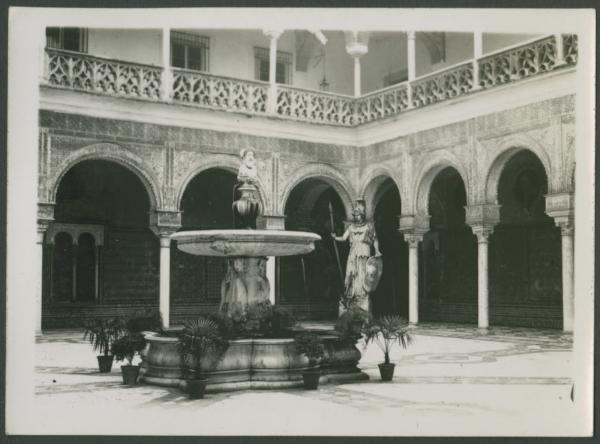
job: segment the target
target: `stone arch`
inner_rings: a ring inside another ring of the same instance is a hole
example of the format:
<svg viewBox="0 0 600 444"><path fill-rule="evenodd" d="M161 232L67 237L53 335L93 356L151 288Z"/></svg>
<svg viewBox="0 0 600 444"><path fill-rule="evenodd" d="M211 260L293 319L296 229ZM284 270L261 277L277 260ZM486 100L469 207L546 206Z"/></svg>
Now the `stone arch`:
<svg viewBox="0 0 600 444"><path fill-rule="evenodd" d="M365 199L367 212L367 218L372 218L374 214L376 206L383 193L387 190L382 188L382 186L388 178L394 183L400 196L401 202L405 202L400 182L392 170L384 166L374 166L366 170L361 181L360 191L359 196Z"/></svg>
<svg viewBox="0 0 600 444"><path fill-rule="evenodd" d="M355 192L351 184L340 171L333 167L328 165L318 164L309 164L297 169L285 183L279 201L278 210L283 211L290 194L295 187L304 180L312 178L321 179L332 187L336 192L342 201L346 212L346 216L350 219L352 214L353 201L355 197Z"/></svg>
<svg viewBox="0 0 600 444"><path fill-rule="evenodd" d="M221 169L236 175L241 163L241 159L237 156L224 154L219 154L215 155L212 155L207 158L203 158L200 163L192 168L180 183L177 190L175 202L176 208L180 209L183 196L190 182L197 176L202 173L211 169ZM264 191L264 186L259 178L257 183L262 206L266 210L270 208L268 199Z"/></svg>
<svg viewBox="0 0 600 444"><path fill-rule="evenodd" d="M499 152L492 161L485 176L484 189L484 195L486 203L498 204L498 189L500 178L508 161L516 154L521 151L526 150L530 151L539 159L543 166L547 178L549 191L552 185L552 166L549 156L542 146L533 139L524 135L515 135L503 140Z"/></svg>
<svg viewBox="0 0 600 444"><path fill-rule="evenodd" d="M469 177L466 172L467 170L455 156L448 152L439 152L427 159L418 170L414 184L414 198L413 209L415 214L428 215L429 194L434 180L441 171L448 167L454 168L462 178L467 196L467 203L471 201L470 196L470 182Z"/></svg>
<svg viewBox="0 0 600 444"><path fill-rule="evenodd" d="M59 167L56 173L50 181L50 196L51 202L55 202L58 189L63 178L68 171L76 165L87 160L103 160L113 162L126 168L139 178L147 192L150 202L150 211L162 207L162 198L156 177L145 168L143 160L120 146L112 143L98 143L79 149L66 158Z"/></svg>

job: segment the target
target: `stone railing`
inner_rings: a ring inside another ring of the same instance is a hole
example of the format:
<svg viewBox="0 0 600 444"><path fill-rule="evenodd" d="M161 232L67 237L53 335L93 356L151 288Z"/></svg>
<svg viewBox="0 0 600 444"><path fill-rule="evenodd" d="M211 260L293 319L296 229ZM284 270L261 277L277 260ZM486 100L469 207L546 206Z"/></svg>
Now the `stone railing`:
<svg viewBox="0 0 600 444"><path fill-rule="evenodd" d="M354 97L318 91L305 90L285 85L278 85L277 89L276 112L279 116L289 117L300 120L323 123L350 126L354 125Z"/></svg>
<svg viewBox="0 0 600 444"><path fill-rule="evenodd" d="M116 61L63 50L47 49L48 65L47 79L49 84L86 91L140 98L155 99L160 98L161 78L162 68L133 63Z"/></svg>
<svg viewBox="0 0 600 444"><path fill-rule="evenodd" d="M266 113L269 84L265 82L242 80L211 75L195 71L190 71L178 69L173 69L173 87L171 96L173 101L189 103L201 106L211 107L229 110L256 113Z"/></svg>
<svg viewBox="0 0 600 444"><path fill-rule="evenodd" d="M407 82L392 86L362 96L356 99L355 103L356 115L356 123L360 124L383 118L397 114L409 108L408 89Z"/></svg>
<svg viewBox="0 0 600 444"><path fill-rule="evenodd" d="M487 88L525 78L541 73L553 70L557 63L557 53L556 40L554 36L549 36L530 42L507 49L503 49L494 53L486 55L479 59L479 85L483 88Z"/></svg>
<svg viewBox="0 0 600 444"><path fill-rule="evenodd" d="M463 95L469 92L473 89L473 66L472 62L466 62L427 75L419 78L411 82L412 98L412 107L420 107Z"/></svg>
<svg viewBox="0 0 600 444"><path fill-rule="evenodd" d="M113 95L158 100L168 100L203 107L254 114L277 116L289 119L340 126L355 126L399 114L408 110L425 106L554 70L563 66L577 64L577 35L552 35L500 50L403 83L357 97L319 91L306 90L286 85L272 86L266 82L229 78L196 71L173 68L166 72L160 67L111 60L63 50L47 49L47 83L62 87ZM163 89L163 81L169 88Z"/></svg>

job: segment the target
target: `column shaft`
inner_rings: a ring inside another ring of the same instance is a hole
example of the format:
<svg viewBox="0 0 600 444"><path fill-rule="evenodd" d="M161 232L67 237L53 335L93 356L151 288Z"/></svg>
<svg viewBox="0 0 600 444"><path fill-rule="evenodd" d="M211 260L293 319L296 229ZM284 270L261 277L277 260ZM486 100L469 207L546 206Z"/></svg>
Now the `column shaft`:
<svg viewBox="0 0 600 444"><path fill-rule="evenodd" d="M42 312L43 270L44 232L38 231L38 237L36 249L36 254L37 256L36 261L38 270L37 271L37 277L35 299L35 334L42 334Z"/></svg>
<svg viewBox="0 0 600 444"><path fill-rule="evenodd" d="M354 96L358 98L361 94L361 70L360 57L356 56L354 58Z"/></svg>
<svg viewBox="0 0 600 444"><path fill-rule="evenodd" d="M566 332L572 332L574 325L574 267L573 244L573 232L571 228L563 228L562 231L561 241L562 253L562 275L563 297L563 330Z"/></svg>
<svg viewBox="0 0 600 444"><path fill-rule="evenodd" d="M412 87L411 82L415 79L416 75L415 45L415 34L412 30L407 33L407 64L408 82L407 87L408 107L413 108L412 91Z"/></svg>
<svg viewBox="0 0 600 444"><path fill-rule="evenodd" d="M170 243L171 241L169 236L160 236L160 279L159 302L159 310L162 320L163 328L168 328L170 320Z"/></svg>
<svg viewBox="0 0 600 444"><path fill-rule="evenodd" d="M276 113L277 97L276 70L277 62L277 40L280 33L272 32L270 35L269 70L269 82L270 84L268 102L268 111L272 113Z"/></svg>
<svg viewBox="0 0 600 444"><path fill-rule="evenodd" d="M266 272L266 276L270 286L269 297L270 302L274 305L276 302L275 294L276 280L276 257L268 257L267 260Z"/></svg>
<svg viewBox="0 0 600 444"><path fill-rule="evenodd" d="M482 32L475 32L473 37L474 39L474 48L473 71L473 89L479 89L480 85L479 80L480 82L479 64L478 59L482 57L483 51L482 36Z"/></svg>
<svg viewBox="0 0 600 444"><path fill-rule="evenodd" d="M489 324L489 307L488 284L488 241L487 238L478 242L478 328L488 328Z"/></svg>
<svg viewBox="0 0 600 444"><path fill-rule="evenodd" d="M164 100L169 100L170 98L172 86L171 55L170 34L170 28L165 27L162 31L162 65L163 67L161 91L161 98Z"/></svg>
<svg viewBox="0 0 600 444"><path fill-rule="evenodd" d="M422 239L422 236L407 234L405 235L409 248L408 254L409 278L409 323L414 324L418 324L418 281L419 277L418 262L418 247L419 243Z"/></svg>

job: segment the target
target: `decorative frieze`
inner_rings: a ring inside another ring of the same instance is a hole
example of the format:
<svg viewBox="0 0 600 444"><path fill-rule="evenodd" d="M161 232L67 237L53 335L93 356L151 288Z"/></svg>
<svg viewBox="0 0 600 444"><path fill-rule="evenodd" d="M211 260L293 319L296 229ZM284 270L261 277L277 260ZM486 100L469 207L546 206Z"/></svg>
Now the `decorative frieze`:
<svg viewBox="0 0 600 444"><path fill-rule="evenodd" d="M564 193L549 194L545 196L546 206L546 214L554 219L557 226L560 227L563 235L572 235L574 226L574 214L575 206L574 193L568 192Z"/></svg>
<svg viewBox="0 0 600 444"><path fill-rule="evenodd" d="M179 211L156 210L150 214L150 227L153 232L162 239L164 237L168 237L181 228L181 212Z"/></svg>
<svg viewBox="0 0 600 444"><path fill-rule="evenodd" d="M473 205L465 206L465 223L473 227L479 226L482 227L492 227L500 222L500 211L501 205L491 204L477 204Z"/></svg>

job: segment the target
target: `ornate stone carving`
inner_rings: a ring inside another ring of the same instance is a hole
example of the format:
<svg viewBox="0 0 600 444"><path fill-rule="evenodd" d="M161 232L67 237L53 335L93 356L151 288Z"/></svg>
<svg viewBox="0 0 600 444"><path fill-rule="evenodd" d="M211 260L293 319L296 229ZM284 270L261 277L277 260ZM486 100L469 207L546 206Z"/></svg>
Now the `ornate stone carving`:
<svg viewBox="0 0 600 444"><path fill-rule="evenodd" d="M474 234L477 237L478 243L487 243L489 242L489 238L493 232L493 226L489 225L475 225L471 227Z"/></svg>
<svg viewBox="0 0 600 444"><path fill-rule="evenodd" d="M473 227L477 226L492 227L500 222L500 211L501 205L493 204L478 204L474 205L465 206L465 223Z"/></svg>
<svg viewBox="0 0 600 444"><path fill-rule="evenodd" d="M172 96L174 101L184 102L202 106L234 110L252 113L266 113L267 95L269 88L268 83L248 80L239 80L200 73L196 71L189 71L178 69L173 69L173 89Z"/></svg>
<svg viewBox="0 0 600 444"><path fill-rule="evenodd" d="M552 70L556 63L556 43L554 35L549 37L545 37L534 42L494 54L486 56L479 60L480 86L484 88L488 88L492 86L528 77L542 72L546 72Z"/></svg>
<svg viewBox="0 0 600 444"><path fill-rule="evenodd" d="M156 236L160 237L162 243L162 238L171 236L174 233L181 228L181 212L177 211L157 210L150 214L150 227Z"/></svg>
<svg viewBox="0 0 600 444"><path fill-rule="evenodd" d="M409 107L408 89L406 84L400 84L379 92L378 91L364 95L356 99L354 106L356 111L356 120L355 124L360 124L395 115L403 111Z"/></svg>
<svg viewBox="0 0 600 444"><path fill-rule="evenodd" d="M161 68L139 64L122 62L54 49L47 49L49 61L48 83L54 85L95 92L99 92L114 95L121 95L152 99L159 99L161 89Z"/></svg>
<svg viewBox="0 0 600 444"><path fill-rule="evenodd" d="M302 120L347 126L351 126L355 123L354 116L354 98L337 94L324 92L316 92L298 89L294 87L280 85L277 90L277 95L276 110L279 115Z"/></svg>
<svg viewBox="0 0 600 444"><path fill-rule="evenodd" d="M416 233L412 232L408 232L404 233L404 239L408 244L409 248L418 248L418 243L423 241L423 235L421 234Z"/></svg>
<svg viewBox="0 0 600 444"><path fill-rule="evenodd" d="M469 93L473 88L473 66L471 61L462 65L455 67L423 77L411 82L412 93L411 102L414 107L418 107L423 106Z"/></svg>

